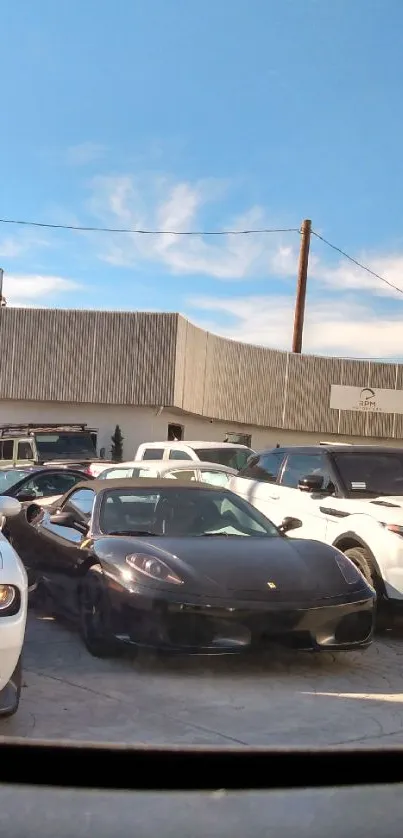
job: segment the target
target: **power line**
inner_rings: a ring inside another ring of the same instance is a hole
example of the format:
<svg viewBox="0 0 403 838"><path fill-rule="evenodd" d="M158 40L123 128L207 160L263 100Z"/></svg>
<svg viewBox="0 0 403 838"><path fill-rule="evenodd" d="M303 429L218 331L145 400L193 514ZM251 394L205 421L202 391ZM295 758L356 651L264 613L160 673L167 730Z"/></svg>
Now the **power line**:
<svg viewBox="0 0 403 838"><path fill-rule="evenodd" d="M237 230L175 231L177 230L155 230L139 229L96 227L45 223L32 221L8 219L0 218L0 223L6 224L45 228L87 232L97 232L148 235L202 236L215 236L261 234L276 233L300 232L299 228L281 228L277 229L269 228Z"/></svg>
<svg viewBox="0 0 403 838"><path fill-rule="evenodd" d="M403 294L403 289L398 287L388 280L377 273L369 267L361 263L353 257L351 256L335 245L328 241L316 232L313 230L310 232L328 246L340 254L345 258L360 268L387 285L402 294Z"/></svg>
<svg viewBox="0 0 403 838"><path fill-rule="evenodd" d="M82 232L90 232L143 235L164 235L200 237L209 236L234 236L258 234L294 233L301 234L301 228L264 228L233 230L195 230L189 231L117 228L59 224L13 219L0 218L0 224L5 224L49 229L53 229ZM368 266L361 263L340 248L329 241L312 229L311 234L359 268L403 295L403 290L376 272Z"/></svg>

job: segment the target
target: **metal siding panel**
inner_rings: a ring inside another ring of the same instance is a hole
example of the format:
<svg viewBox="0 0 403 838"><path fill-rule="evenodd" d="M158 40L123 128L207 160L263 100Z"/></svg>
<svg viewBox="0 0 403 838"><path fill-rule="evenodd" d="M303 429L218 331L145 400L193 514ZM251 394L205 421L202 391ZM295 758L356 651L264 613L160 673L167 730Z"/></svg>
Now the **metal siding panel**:
<svg viewBox="0 0 403 838"><path fill-rule="evenodd" d="M205 392L203 414L213 418L265 426L281 426L284 394L284 382L287 359L286 353L243 344L210 335L208 337L205 370Z"/></svg>
<svg viewBox="0 0 403 838"><path fill-rule="evenodd" d="M187 334L189 323L184 317L178 315L177 320L176 350L175 353L175 373L173 406L183 409L185 397L185 376L186 356Z"/></svg>
<svg viewBox="0 0 403 838"><path fill-rule="evenodd" d="M346 386L352 386L363 387L368 386L370 369L369 361L344 360L343 365L343 379L341 383ZM366 419L366 415L353 411L340 411L340 423L339 430L341 434L355 436L365 436Z"/></svg>
<svg viewBox="0 0 403 838"><path fill-rule="evenodd" d="M187 326L184 367L183 409L191 413L202 415L203 411L207 346L207 332L189 323L188 322Z"/></svg>
<svg viewBox="0 0 403 838"><path fill-rule="evenodd" d="M172 405L174 400L174 383L176 348L177 314L153 314L141 312L137 314L138 320L138 353L136 374L133 379L132 404L165 406Z"/></svg>
<svg viewBox="0 0 403 838"><path fill-rule="evenodd" d="M370 363L369 386L374 388L395 389L396 373L396 364L378 363ZM385 438L393 438L394 414L386 414L376 413L374 414L367 414L366 429L366 435L374 437Z"/></svg>
<svg viewBox="0 0 403 838"><path fill-rule="evenodd" d="M403 439L403 415L396 414L394 421L393 437L399 442ZM397 365L397 374L395 379L396 383L396 390L403 390L403 365ZM395 370L396 372L396 365Z"/></svg>
<svg viewBox="0 0 403 838"><path fill-rule="evenodd" d="M299 430L311 432L337 433L338 419L338 411L330 410L330 394L331 384L340 384L342 368L342 360L336 359L294 354L289 354L289 361L287 396L283 427L292 430Z"/></svg>
<svg viewBox="0 0 403 838"><path fill-rule="evenodd" d="M28 309L2 309L0 313L0 339L7 368L0 374L0 399L7 399L115 404L155 404L172 405L174 397L174 387L177 314L152 314L117 312L99 312Z"/></svg>

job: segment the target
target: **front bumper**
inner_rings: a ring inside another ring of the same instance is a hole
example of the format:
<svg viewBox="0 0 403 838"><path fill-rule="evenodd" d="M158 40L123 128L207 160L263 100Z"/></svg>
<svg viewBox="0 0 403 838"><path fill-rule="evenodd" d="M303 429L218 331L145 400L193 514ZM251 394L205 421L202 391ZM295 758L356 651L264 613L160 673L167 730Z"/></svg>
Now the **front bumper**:
<svg viewBox="0 0 403 838"><path fill-rule="evenodd" d="M122 641L156 649L193 654L225 654L262 650L277 642L295 648L306 650L341 651L367 647L372 640L374 624L374 601L365 591L346 600L328 599L315 603L297 603L288 602L266 605L261 602L231 602L225 601L204 603L168 598L155 598L155 596L124 591L119 592L115 590L112 597L113 607L113 624L116 637Z"/></svg>
<svg viewBox="0 0 403 838"><path fill-rule="evenodd" d="M21 608L18 614L13 617L0 618L0 691L7 685L14 672L21 654L24 640L26 619L26 612Z"/></svg>

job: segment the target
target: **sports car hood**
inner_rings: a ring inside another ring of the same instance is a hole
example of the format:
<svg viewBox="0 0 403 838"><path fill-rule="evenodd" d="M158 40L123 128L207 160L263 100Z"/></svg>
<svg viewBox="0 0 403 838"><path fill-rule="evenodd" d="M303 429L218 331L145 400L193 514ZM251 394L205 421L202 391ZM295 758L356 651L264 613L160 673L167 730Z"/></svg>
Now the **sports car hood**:
<svg viewBox="0 0 403 838"><path fill-rule="evenodd" d="M318 598L341 595L353 587L346 583L335 561L335 549L318 542L278 537L269 538L255 537L212 537L133 539L132 551L147 552L165 561L184 581L184 590L208 593L213 596L229 595L238 597L268 594L274 599L289 594L300 597L308 596Z"/></svg>

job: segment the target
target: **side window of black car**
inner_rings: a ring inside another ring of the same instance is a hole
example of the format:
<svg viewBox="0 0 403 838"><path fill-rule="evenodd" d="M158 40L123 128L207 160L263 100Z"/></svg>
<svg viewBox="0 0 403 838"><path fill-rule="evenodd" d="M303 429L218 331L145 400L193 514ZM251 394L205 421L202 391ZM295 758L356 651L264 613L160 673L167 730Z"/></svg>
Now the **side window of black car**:
<svg viewBox="0 0 403 838"><path fill-rule="evenodd" d="M284 458L284 454L277 451L265 452L259 455L255 455L250 458L243 469L239 472L238 476L271 483L276 482Z"/></svg>

